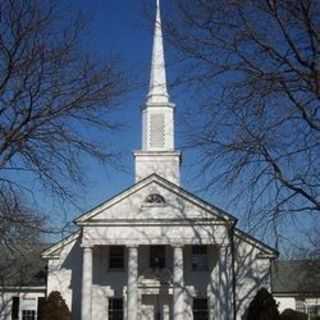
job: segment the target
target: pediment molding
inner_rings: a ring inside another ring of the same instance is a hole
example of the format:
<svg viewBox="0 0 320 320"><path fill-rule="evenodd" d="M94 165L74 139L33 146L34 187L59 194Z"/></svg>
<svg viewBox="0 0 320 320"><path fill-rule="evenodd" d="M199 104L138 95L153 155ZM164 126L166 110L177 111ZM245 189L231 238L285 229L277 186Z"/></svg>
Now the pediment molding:
<svg viewBox="0 0 320 320"><path fill-rule="evenodd" d="M205 212L214 219L223 221L225 223L234 223L238 220L233 216L199 198L183 189L182 188L155 174L154 174L140 181L131 187L121 193L99 205L91 210L85 213L73 221L80 226L94 221L92 220L99 220L98 215L110 209L114 206L120 203L129 197L148 187L153 184L154 185L164 189L187 203L191 204ZM165 199L166 203L155 203L150 205L142 200L140 206L140 210L163 208L163 207L173 205ZM150 189L154 190L156 189L152 188Z"/></svg>

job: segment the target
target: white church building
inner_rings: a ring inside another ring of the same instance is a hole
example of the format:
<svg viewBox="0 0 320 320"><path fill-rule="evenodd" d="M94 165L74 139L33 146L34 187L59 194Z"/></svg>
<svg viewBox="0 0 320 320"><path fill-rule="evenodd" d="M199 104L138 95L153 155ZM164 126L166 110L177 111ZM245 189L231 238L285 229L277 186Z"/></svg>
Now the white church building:
<svg viewBox="0 0 320 320"><path fill-rule="evenodd" d="M47 294L53 291L60 291L72 313L72 319L79 320L241 320L258 287L271 288L271 262L276 257L278 252L235 227L238 219L183 189L180 182L181 153L175 149L174 126L175 105L170 101L167 89L159 0L157 0L157 10L152 57L150 86L142 112L142 149L134 152L135 170L135 184L74 220L80 230L47 249L42 255L48 262Z"/></svg>

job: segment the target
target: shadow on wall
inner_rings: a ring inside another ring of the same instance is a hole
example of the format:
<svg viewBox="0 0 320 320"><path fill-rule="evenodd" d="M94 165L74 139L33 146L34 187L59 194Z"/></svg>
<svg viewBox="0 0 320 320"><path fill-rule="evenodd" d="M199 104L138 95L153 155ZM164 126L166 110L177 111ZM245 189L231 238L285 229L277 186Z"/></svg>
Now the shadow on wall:
<svg viewBox="0 0 320 320"><path fill-rule="evenodd" d="M63 263L62 268L66 269L71 271L71 281L68 289L72 291L72 302L71 306L72 314L72 319L80 319L81 311L81 289L82 269L81 264L82 266L81 250L80 243L80 239L78 238ZM63 287L66 284L62 284Z"/></svg>

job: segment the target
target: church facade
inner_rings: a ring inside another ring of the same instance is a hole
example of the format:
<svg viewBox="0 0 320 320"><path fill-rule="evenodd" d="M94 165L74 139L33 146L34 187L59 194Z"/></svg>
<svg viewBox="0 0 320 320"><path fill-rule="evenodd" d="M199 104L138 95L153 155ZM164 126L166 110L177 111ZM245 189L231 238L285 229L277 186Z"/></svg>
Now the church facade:
<svg viewBox="0 0 320 320"><path fill-rule="evenodd" d="M134 185L74 220L80 230L47 249L43 254L48 263L47 295L53 291L60 291L69 306L74 320L210 320L234 320L242 318L250 301L261 286L271 289L271 263L278 253L268 246L238 229L236 218L183 189L180 184L181 153L175 149L174 128L174 114L175 106L170 100L167 89L165 64L159 2L158 0L152 57L150 87L142 113L142 149L134 152L135 166L135 181Z"/></svg>

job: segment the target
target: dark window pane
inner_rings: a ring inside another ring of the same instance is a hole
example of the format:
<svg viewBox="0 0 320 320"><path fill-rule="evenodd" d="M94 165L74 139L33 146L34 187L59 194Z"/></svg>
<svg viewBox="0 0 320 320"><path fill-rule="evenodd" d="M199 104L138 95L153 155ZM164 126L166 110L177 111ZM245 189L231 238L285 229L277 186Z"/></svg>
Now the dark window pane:
<svg viewBox="0 0 320 320"><path fill-rule="evenodd" d="M11 312L12 316L12 320L18 320L19 318L19 297L13 297L12 300L12 310Z"/></svg>
<svg viewBox="0 0 320 320"><path fill-rule="evenodd" d="M205 245L193 245L192 248L192 254L201 255L207 255L207 246Z"/></svg>
<svg viewBox="0 0 320 320"><path fill-rule="evenodd" d="M35 311L33 310L23 310L22 313L22 320L35 320Z"/></svg>
<svg viewBox="0 0 320 320"><path fill-rule="evenodd" d="M122 246L112 246L110 247L110 251L109 268L112 269L124 269L124 247Z"/></svg>
<svg viewBox="0 0 320 320"><path fill-rule="evenodd" d="M208 306L207 305L207 299L194 299L193 305L194 309L199 310L207 310Z"/></svg>
<svg viewBox="0 0 320 320"><path fill-rule="evenodd" d="M38 300L37 316L37 320L42 320L44 315L43 312L45 301L46 299L43 297L39 297Z"/></svg>
<svg viewBox="0 0 320 320"><path fill-rule="evenodd" d="M320 313L320 306L318 305L309 305L307 309L308 309L308 313L310 317L310 320L314 320L319 319Z"/></svg>
<svg viewBox="0 0 320 320"><path fill-rule="evenodd" d="M203 299L197 298L193 300L193 314L194 320L208 320L209 316L208 309L208 304L207 299Z"/></svg>
<svg viewBox="0 0 320 320"><path fill-rule="evenodd" d="M110 298L109 301L109 306L108 310L109 318L111 320L123 320L123 299L121 298Z"/></svg>
<svg viewBox="0 0 320 320"><path fill-rule="evenodd" d="M151 246L150 249L150 267L154 269L155 268L163 269L166 265L166 247L164 246Z"/></svg>
<svg viewBox="0 0 320 320"><path fill-rule="evenodd" d="M208 259L207 246L197 245L193 246L192 247L192 270L195 271L205 271L209 269L208 266Z"/></svg>

